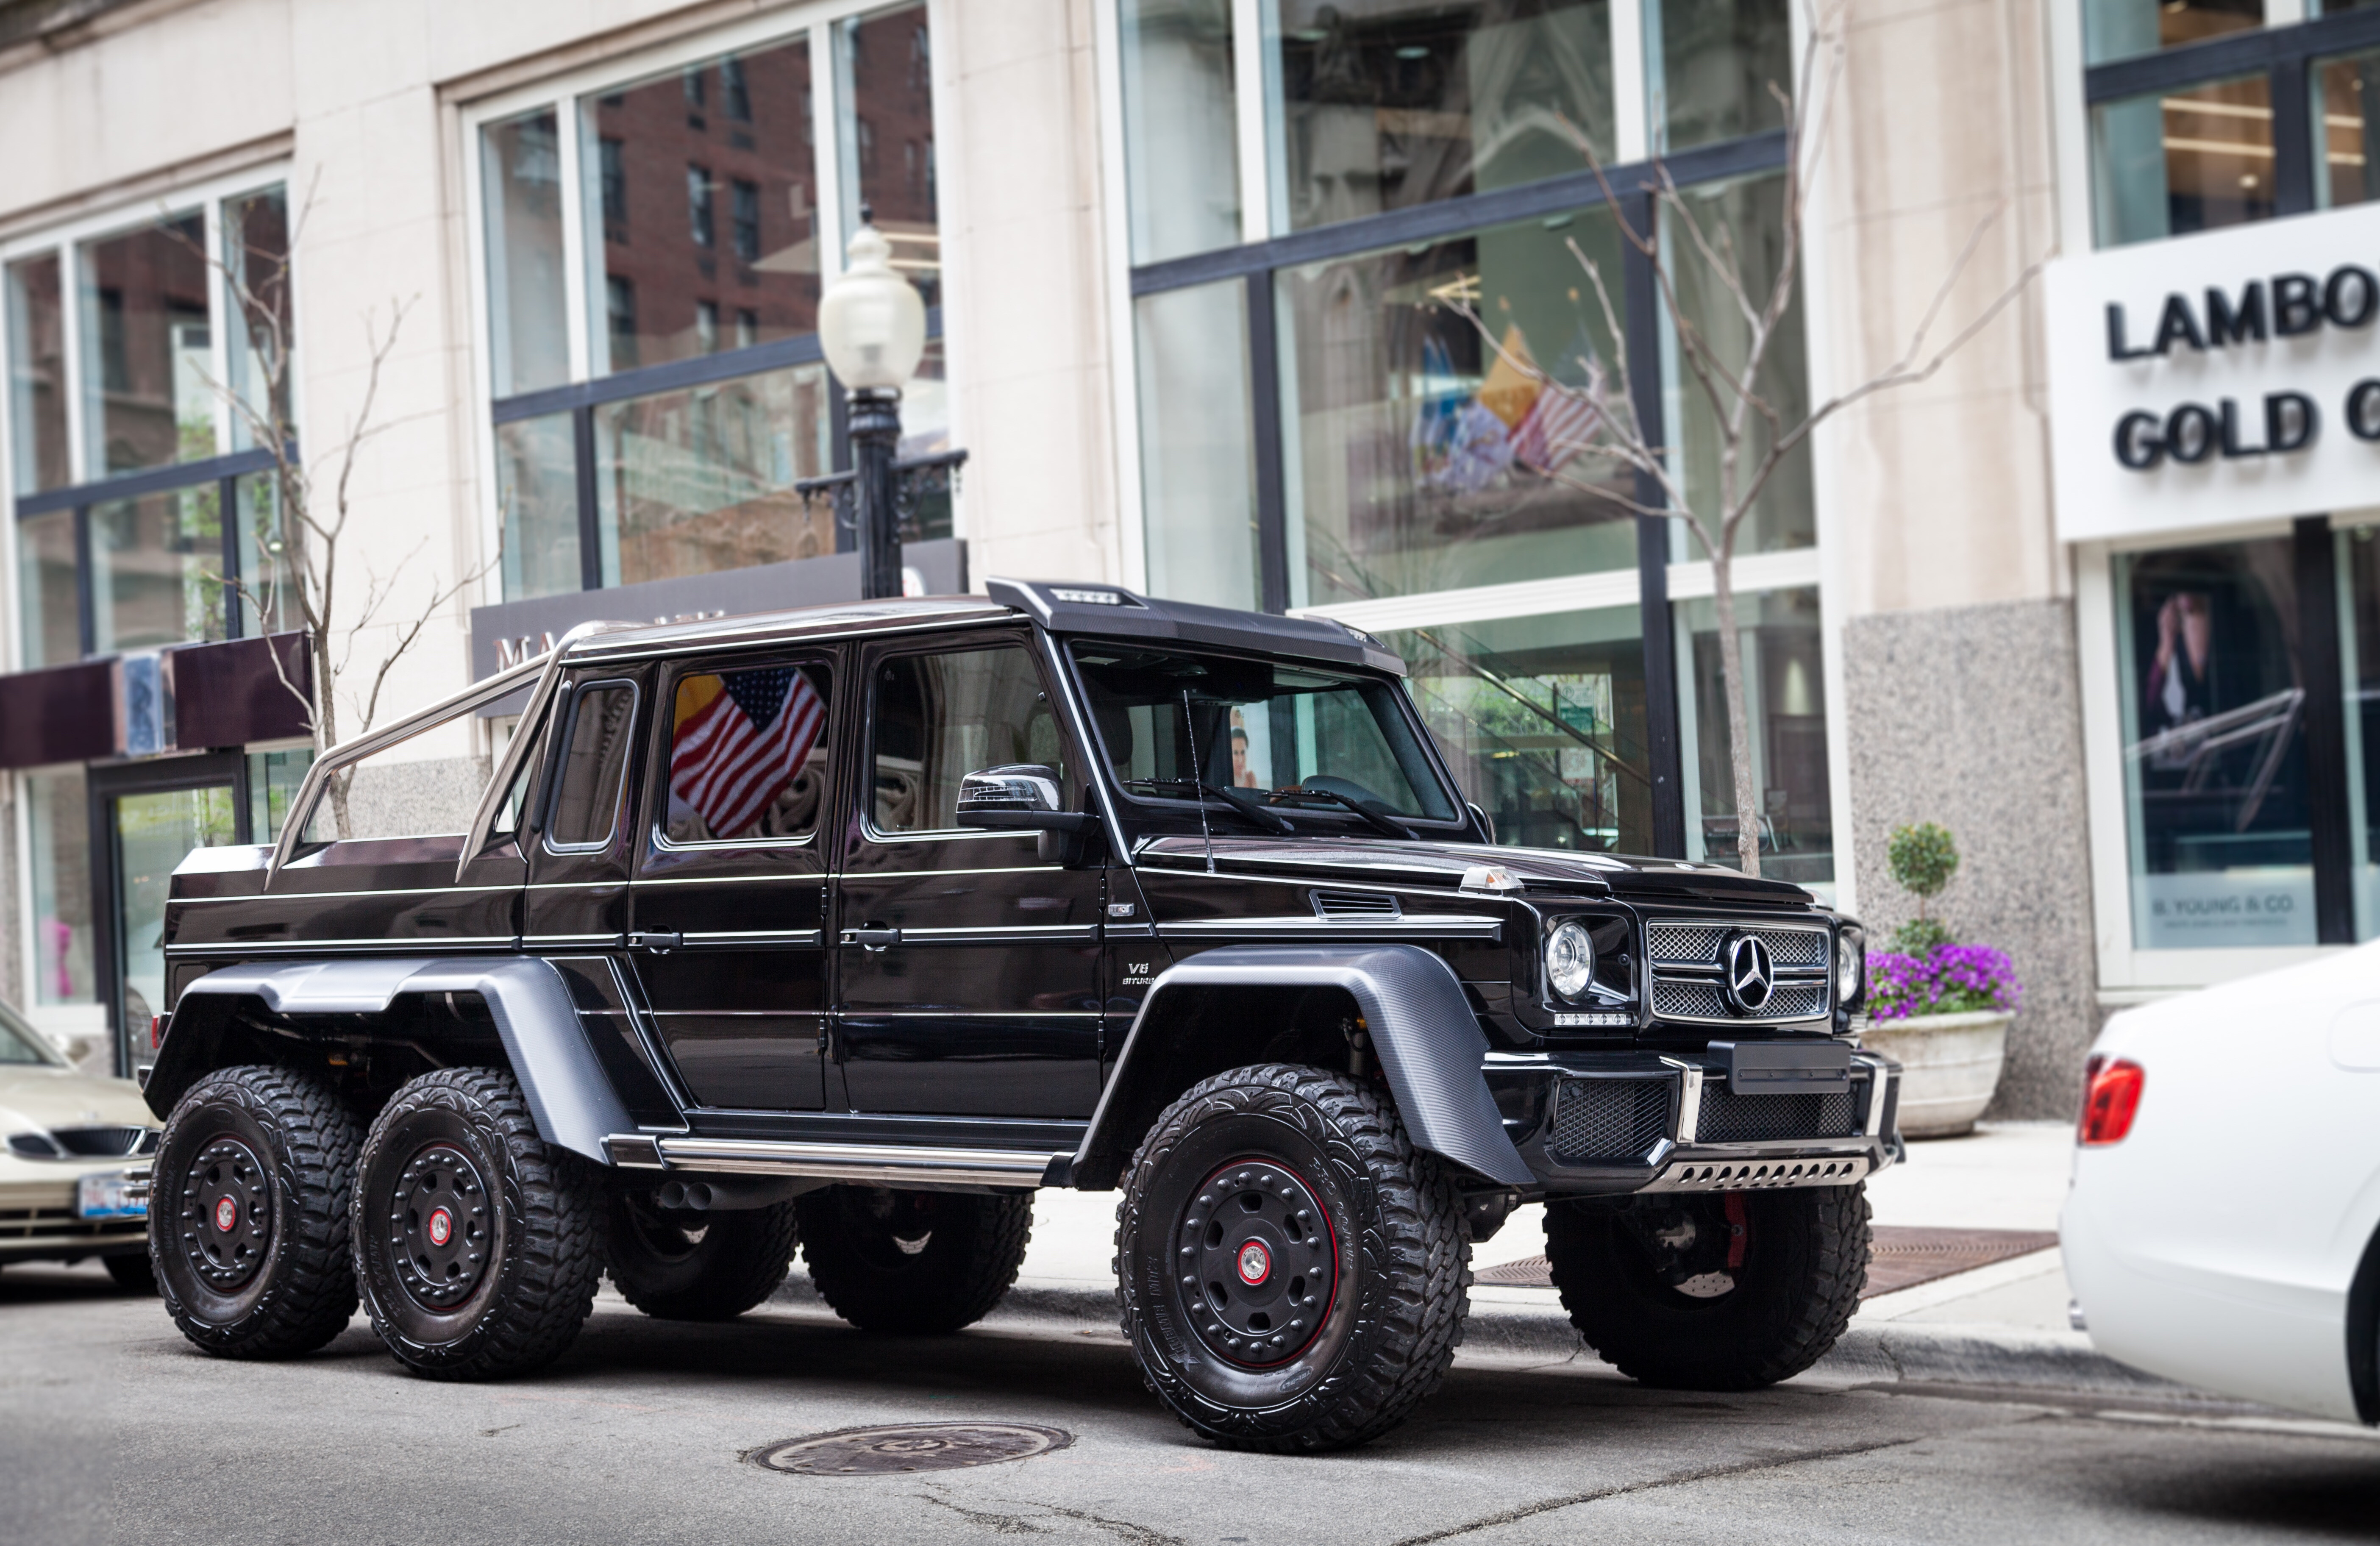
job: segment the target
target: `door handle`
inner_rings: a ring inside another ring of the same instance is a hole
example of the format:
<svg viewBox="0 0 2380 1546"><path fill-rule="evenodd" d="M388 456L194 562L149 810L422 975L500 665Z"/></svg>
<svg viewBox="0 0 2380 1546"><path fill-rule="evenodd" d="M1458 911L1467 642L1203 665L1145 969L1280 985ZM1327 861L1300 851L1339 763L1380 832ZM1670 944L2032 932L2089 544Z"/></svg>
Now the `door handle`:
<svg viewBox="0 0 2380 1546"><path fill-rule="evenodd" d="M861 927L845 929L842 931L841 940L844 944L858 944L872 952L880 952L889 946L902 943L902 931L897 927Z"/></svg>
<svg viewBox="0 0 2380 1546"><path fill-rule="evenodd" d="M644 931L633 931L627 935L627 943L631 949L646 949L657 953L666 953L683 945L683 935L677 932Z"/></svg>

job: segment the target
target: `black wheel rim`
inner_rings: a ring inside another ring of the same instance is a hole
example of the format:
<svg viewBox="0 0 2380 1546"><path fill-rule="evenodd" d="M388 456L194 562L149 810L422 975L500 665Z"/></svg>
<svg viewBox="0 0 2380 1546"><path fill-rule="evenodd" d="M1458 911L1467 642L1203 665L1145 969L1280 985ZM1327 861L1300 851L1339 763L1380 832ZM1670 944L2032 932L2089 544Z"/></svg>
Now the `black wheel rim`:
<svg viewBox="0 0 2380 1546"><path fill-rule="evenodd" d="M1284 1363L1305 1350L1330 1313L1339 1287L1335 1236L1327 1211L1310 1185L1292 1167L1269 1159L1242 1159L1214 1170L1185 1204L1174 1235L1175 1285L1187 1318L1208 1350L1227 1361L1257 1369Z"/></svg>
<svg viewBox="0 0 2380 1546"><path fill-rule="evenodd" d="M232 1294L255 1277L267 1260L272 1240L273 1212L269 1171L253 1149L237 1138L224 1134L207 1141L193 1163L183 1187L180 1236L184 1257L200 1282L217 1293Z"/></svg>
<svg viewBox="0 0 2380 1546"><path fill-rule="evenodd" d="M421 1307L435 1311L450 1310L468 1297L485 1275L492 1236L490 1200L485 1182L470 1158L453 1145L438 1141L417 1150L398 1177L387 1222L390 1253L400 1286Z"/></svg>

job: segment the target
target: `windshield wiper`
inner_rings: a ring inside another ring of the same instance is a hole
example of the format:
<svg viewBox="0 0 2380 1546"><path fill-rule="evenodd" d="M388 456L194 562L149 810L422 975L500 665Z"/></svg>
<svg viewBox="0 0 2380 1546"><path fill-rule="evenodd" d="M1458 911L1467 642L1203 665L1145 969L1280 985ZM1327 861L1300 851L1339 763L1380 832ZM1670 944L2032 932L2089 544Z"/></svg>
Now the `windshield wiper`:
<svg viewBox="0 0 2380 1546"><path fill-rule="evenodd" d="M1272 792L1271 797L1281 799L1308 797L1332 801L1353 812L1376 830L1392 838L1408 841L1417 841L1417 835L1412 829L1392 817L1339 791L1305 785L1297 785Z"/></svg>
<svg viewBox="0 0 2380 1546"><path fill-rule="evenodd" d="M1126 787L1170 788L1193 790L1200 794L1215 797L1229 810L1251 818L1269 830L1277 833L1289 833L1294 830L1293 823L1277 812L1257 802L1255 797L1245 792L1190 779L1173 778L1140 778L1119 781Z"/></svg>

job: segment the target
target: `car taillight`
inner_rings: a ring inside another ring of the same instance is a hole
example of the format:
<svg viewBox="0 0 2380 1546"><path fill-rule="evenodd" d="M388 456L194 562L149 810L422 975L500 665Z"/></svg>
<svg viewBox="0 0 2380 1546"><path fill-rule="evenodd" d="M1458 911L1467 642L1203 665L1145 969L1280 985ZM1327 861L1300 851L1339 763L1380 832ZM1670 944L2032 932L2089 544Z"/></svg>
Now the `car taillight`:
<svg viewBox="0 0 2380 1546"><path fill-rule="evenodd" d="M161 1046L165 1024L166 1016L160 1015L152 1015L150 1027L150 1040L152 1051L156 1052Z"/></svg>
<svg viewBox="0 0 2380 1546"><path fill-rule="evenodd" d="M2106 1146L2119 1142L2129 1134L2136 1114L2144 1081L2144 1071L2141 1065L2127 1059L2111 1059L2103 1054L2093 1054L2086 1063L2085 1090L2078 1139L2082 1146Z"/></svg>

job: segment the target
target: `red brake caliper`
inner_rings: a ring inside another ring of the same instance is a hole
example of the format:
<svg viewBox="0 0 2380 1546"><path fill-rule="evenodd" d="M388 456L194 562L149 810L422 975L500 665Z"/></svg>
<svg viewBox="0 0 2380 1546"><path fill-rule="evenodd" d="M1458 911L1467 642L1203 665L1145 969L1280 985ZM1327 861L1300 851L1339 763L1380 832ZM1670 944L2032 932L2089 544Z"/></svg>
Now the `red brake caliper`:
<svg viewBox="0 0 2380 1546"><path fill-rule="evenodd" d="M1730 1271L1740 1269L1743 1261L1748 1239L1743 1192L1730 1191L1723 1194L1725 1215L1730 1228L1726 1265Z"/></svg>

